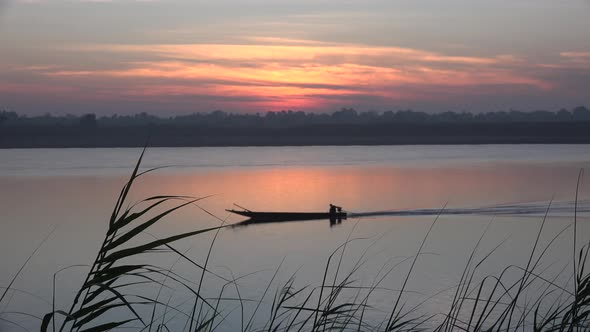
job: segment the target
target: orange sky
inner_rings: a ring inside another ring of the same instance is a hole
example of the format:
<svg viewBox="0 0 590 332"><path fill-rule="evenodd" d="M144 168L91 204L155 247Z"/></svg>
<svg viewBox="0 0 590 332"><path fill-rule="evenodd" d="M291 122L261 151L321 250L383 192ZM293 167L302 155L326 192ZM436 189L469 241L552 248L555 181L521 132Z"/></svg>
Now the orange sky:
<svg viewBox="0 0 590 332"><path fill-rule="evenodd" d="M332 5L303 1L302 9L275 7L261 0L247 0L249 7L235 0L222 0L226 6L230 3L244 12L218 11L213 4L202 4L209 14L180 14L183 10L196 5L180 1L170 3L166 8L178 15L178 21L160 15L163 3L112 2L104 3L71 2L69 15L65 11L65 1L44 2L15 2L4 11L4 30L0 30L0 37L8 41L0 52L0 93L7 107L22 112L41 113L45 111L77 113L81 107L106 113L148 111L179 113L220 109L249 112L290 109L310 111L330 111L345 107L380 110L407 108L431 110L493 110L522 107L528 109L577 106L590 101L585 82L590 84L590 45L571 33L571 41L548 44L541 39L538 31L525 34L514 30L512 36L498 24L490 26L488 21L508 9L522 12L519 21L522 29L541 26L539 19L549 11L573 11L576 7L556 6L536 12L527 7L515 7L504 1L487 9L473 4L474 12L456 11L435 13L436 6L391 5L378 0L367 1L365 6L353 2L359 12L345 11ZM448 35L454 21L438 28L430 25L439 18L454 16L465 30ZM334 19L354 21L357 29L352 31L347 24L334 25ZM108 17L114 31L97 19ZM258 13L253 9L269 7L273 13ZM481 20L481 24L469 25L474 16ZM394 18L408 20L393 24L389 20ZM546 34L547 42L559 31ZM201 19L190 25L192 15ZM437 35L446 32L446 38L436 39ZM516 24L506 17L505 25ZM138 20L145 14L151 21Z"/></svg>

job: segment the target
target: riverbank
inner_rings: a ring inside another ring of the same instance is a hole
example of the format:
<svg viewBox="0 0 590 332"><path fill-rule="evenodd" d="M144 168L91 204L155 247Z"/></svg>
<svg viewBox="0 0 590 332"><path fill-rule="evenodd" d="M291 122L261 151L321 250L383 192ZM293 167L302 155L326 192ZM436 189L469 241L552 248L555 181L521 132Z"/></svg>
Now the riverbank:
<svg viewBox="0 0 590 332"><path fill-rule="evenodd" d="M483 123L461 124L397 124L296 126L290 127L260 127L256 126L240 127L168 126L159 125L137 126L88 127L80 126L7 126L0 128L0 148L59 148L82 147L142 147L149 141L149 146L160 147L212 147L235 146L298 146L321 145L335 146L342 145L423 145L448 144L590 144L590 122L576 122L574 123Z"/></svg>

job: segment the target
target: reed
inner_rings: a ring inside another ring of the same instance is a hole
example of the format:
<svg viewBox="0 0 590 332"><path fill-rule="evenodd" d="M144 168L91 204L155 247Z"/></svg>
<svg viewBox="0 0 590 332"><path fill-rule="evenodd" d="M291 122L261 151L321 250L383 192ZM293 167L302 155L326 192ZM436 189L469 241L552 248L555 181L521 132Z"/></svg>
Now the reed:
<svg viewBox="0 0 590 332"><path fill-rule="evenodd" d="M406 309L407 284L423 253L423 248L438 219L434 220L414 255L395 264L385 263L368 286L356 277L366 264L368 247L359 257L348 272L343 272L343 261L351 242L368 239L352 238L352 234L328 256L320 284L296 287L296 272L276 288L275 281L282 266L276 269L266 287L256 299L245 298L240 290L240 281L250 275L226 278L210 270L208 266L218 234L227 225L221 218L219 226L184 233L160 239L155 237L146 241L142 235L180 209L197 203L204 198L181 196L152 196L135 203L129 203L129 193L138 179L154 169L139 172L145 148L116 200L103 241L68 309L56 308L55 287L50 312L43 317L31 317L40 321L40 331L99 332L127 328L144 332L179 331L217 331L232 312L238 311L241 318L239 326L231 326L236 331L417 331L432 330L437 332L458 331L590 331L590 275L586 266L590 249L590 242L577 248L577 212L571 225L564 228L544 247L539 246L551 204L541 220L525 266L510 265L498 273L478 279L477 274L481 266L493 255L503 242L487 252L480 252L480 245L489 228L489 224L477 240L468 256L457 285L451 290L453 295L447 311L443 313L422 314L421 305L427 300ZM573 288L557 284L557 276L551 279L544 277L541 261L556 239L571 230L574 251L572 278ZM371 298L377 292L391 291L381 286L387 276L406 262L412 263L404 273L403 283L391 300L391 308L385 313L372 306ZM203 264L198 263L174 246L177 241L215 231ZM177 260L168 268L137 262L138 258L163 252L174 254ZM11 292L28 293L11 287L31 258L46 240L48 235L29 257L0 294L0 303L5 309ZM0 322L28 330L9 316L29 314L3 309L0 313ZM180 275L173 268L181 260L195 267L197 278ZM207 275L222 283L217 289L212 289L204 283ZM173 293L189 294L188 300L172 303ZM143 289L157 289L155 296L147 296ZM372 316L381 315L381 319L367 318L370 311ZM578 191L583 171L578 179ZM258 318L266 309L263 318ZM215 292L216 296L205 296Z"/></svg>

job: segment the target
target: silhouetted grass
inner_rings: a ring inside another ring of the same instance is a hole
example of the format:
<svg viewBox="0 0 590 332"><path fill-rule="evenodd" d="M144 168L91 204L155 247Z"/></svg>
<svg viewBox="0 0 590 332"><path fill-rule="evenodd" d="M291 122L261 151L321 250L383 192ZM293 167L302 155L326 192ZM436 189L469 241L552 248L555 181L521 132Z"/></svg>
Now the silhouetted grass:
<svg viewBox="0 0 590 332"><path fill-rule="evenodd" d="M203 198L180 196L153 196L133 204L128 204L128 195L136 180L152 170L139 172L143 151L129 180L123 187L115 203L104 239L86 276L67 309L55 308L55 278L51 311L43 317L36 317L23 312L0 311L0 320L26 330L24 326L6 316L20 315L40 320L40 331L55 331L98 332L124 328L150 332L173 331L214 331L220 328L229 314L237 310L240 314L239 326L231 326L236 331L412 331L433 330L438 332L457 331L590 331L590 274L586 268L590 244L577 248L577 214L575 210L573 224L564 228L542 249L539 245L551 204L540 223L525 266L509 265L497 275L487 275L478 281L476 275L478 270L504 242L485 253L480 253L480 245L491 223L486 228L470 252L446 313L421 314L420 306L438 293L411 307L406 308L407 283L412 277L414 268L423 254L422 250L439 217L434 219L415 254L395 264L384 263L368 287L355 277L364 268L368 247L360 256L349 271L343 272L343 261L349 244L360 239L350 237L327 257L320 286L295 287L296 273L273 292L273 286L281 266L277 268L257 299L245 298L240 291L238 281L251 275L226 278L208 269L208 263L219 231L227 225L221 218L219 226L179 234L161 239L141 240L140 235L148 232L151 227L179 209L196 203ZM572 229L574 255L573 260L572 287L557 284L558 275L550 279L544 277L540 262L557 238ZM174 242L210 232L215 232L202 266L174 247ZM411 262L400 289L394 292L382 287L382 281L404 262ZM134 258L165 251L177 257L169 268L134 262ZM370 297L377 292L392 294L390 311L384 312L372 305ZM191 264L197 273L189 277L174 272L174 266L181 260ZM7 294L18 276L39 247L37 247L4 290L0 298L0 306L9 301ZM222 285L213 289L204 283L206 274L213 277ZM171 303L175 293L188 294L188 298L180 302ZM148 296L144 289L158 289L155 296ZM262 319L256 319L262 310L268 310ZM583 174L581 170L576 193ZM213 293L218 293L212 297L204 295Z"/></svg>

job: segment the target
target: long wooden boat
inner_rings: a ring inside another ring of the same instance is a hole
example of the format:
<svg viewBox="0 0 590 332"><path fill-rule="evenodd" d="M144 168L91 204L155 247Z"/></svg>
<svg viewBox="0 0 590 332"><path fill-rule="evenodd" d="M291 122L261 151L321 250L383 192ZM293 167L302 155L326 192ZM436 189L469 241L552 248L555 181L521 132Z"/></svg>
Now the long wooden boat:
<svg viewBox="0 0 590 332"><path fill-rule="evenodd" d="M318 220L323 219L338 219L343 220L347 218L347 212L341 212L332 213L326 212L257 212L246 210L238 210L228 209L226 211L246 217L250 218L249 222L267 222L290 221Z"/></svg>

